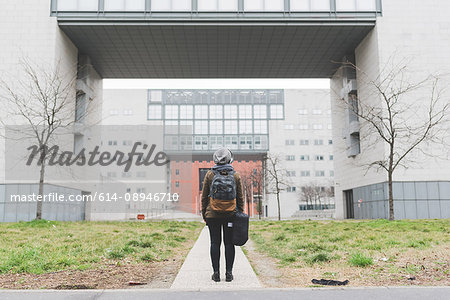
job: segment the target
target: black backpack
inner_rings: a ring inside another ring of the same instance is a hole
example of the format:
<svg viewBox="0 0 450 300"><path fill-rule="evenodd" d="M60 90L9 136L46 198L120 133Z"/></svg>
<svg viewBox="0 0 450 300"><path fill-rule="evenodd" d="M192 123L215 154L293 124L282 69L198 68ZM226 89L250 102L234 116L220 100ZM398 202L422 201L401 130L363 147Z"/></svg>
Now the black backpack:
<svg viewBox="0 0 450 300"><path fill-rule="evenodd" d="M209 197L210 199L210 205L212 210L219 213L227 213L235 211L236 207L236 184L234 176L235 172L233 169L229 169L225 170L213 170L214 176L211 184Z"/></svg>

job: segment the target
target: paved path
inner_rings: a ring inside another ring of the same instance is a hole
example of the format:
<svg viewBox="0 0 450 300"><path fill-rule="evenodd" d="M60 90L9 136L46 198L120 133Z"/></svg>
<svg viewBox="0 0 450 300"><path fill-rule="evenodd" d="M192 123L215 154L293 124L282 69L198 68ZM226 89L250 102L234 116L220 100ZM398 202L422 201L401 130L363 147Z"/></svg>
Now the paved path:
<svg viewBox="0 0 450 300"><path fill-rule="evenodd" d="M44 290L22 291L0 291L0 300L54 300L58 299L83 300L121 300L125 299L140 300L148 299L181 300L222 300L238 299L261 300L297 299L308 300L371 300L375 299L380 300L445 300L449 299L450 291L450 287L379 287L375 288L325 288L283 289L265 289L241 290L180 290L168 289L164 290L158 289L102 290L72 291L58 291Z"/></svg>
<svg viewBox="0 0 450 300"><path fill-rule="evenodd" d="M249 289L262 287L258 279L246 257L240 247L235 247L236 251L236 255L233 270L234 281L230 282L225 282L225 265L224 244L221 245L221 259L220 263L221 277L221 282L215 282L210 279L213 272L209 253L210 245L209 230L206 225L195 244L187 256L185 261L181 268L170 289L206 289L211 288L215 290L220 289L235 289L244 288Z"/></svg>

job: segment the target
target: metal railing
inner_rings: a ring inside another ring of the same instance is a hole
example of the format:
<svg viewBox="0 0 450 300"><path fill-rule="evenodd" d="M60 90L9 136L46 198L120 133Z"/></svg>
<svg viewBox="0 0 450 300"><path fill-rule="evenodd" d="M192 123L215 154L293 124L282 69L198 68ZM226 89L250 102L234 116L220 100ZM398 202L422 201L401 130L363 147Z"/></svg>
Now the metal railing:
<svg viewBox="0 0 450 300"><path fill-rule="evenodd" d="M322 0L322 2L314 2L317 0L280 0L280 5L276 6L271 5L266 7L265 2L273 0L259 0L261 4L259 7L247 5L245 0L236 0L236 5L221 7L219 2L225 0L216 0L217 5L213 9L203 6L201 0L186 0L185 6L177 7L172 4L172 0L144 0L129 2L125 0L98 0L94 2L90 0L51 0L51 16L74 18L78 17L90 18L94 17L99 18L167 18L171 19L178 18L200 19L205 18L218 19L225 18L238 19L255 18L260 19L283 18L372 18L381 15L382 9L382 0ZM314 3L323 3L319 6L314 6ZM161 6L160 3L167 3L167 6Z"/></svg>

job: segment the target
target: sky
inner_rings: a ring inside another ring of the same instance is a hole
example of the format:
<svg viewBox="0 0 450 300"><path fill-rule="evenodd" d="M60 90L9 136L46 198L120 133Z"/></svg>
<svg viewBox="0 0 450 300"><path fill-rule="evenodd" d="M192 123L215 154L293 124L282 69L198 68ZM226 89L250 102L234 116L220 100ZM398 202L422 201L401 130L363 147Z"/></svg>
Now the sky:
<svg viewBox="0 0 450 300"><path fill-rule="evenodd" d="M330 85L330 79L241 79L236 79L103 79L103 89L188 89L329 89Z"/></svg>

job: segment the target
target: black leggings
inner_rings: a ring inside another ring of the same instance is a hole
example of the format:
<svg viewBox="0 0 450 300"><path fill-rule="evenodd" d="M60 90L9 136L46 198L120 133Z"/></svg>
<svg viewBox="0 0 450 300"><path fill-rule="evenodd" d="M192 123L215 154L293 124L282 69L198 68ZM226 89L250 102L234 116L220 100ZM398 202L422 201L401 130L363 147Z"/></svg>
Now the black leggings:
<svg viewBox="0 0 450 300"><path fill-rule="evenodd" d="M226 265L226 271L231 272L233 267L235 255L235 249L232 243L232 227L228 227L228 223L232 221L226 219L207 219L206 222L207 222L210 234L210 239L211 243L210 252L211 259L214 272L219 272L220 250L221 242L222 238L221 235L222 227L224 234L225 255Z"/></svg>

